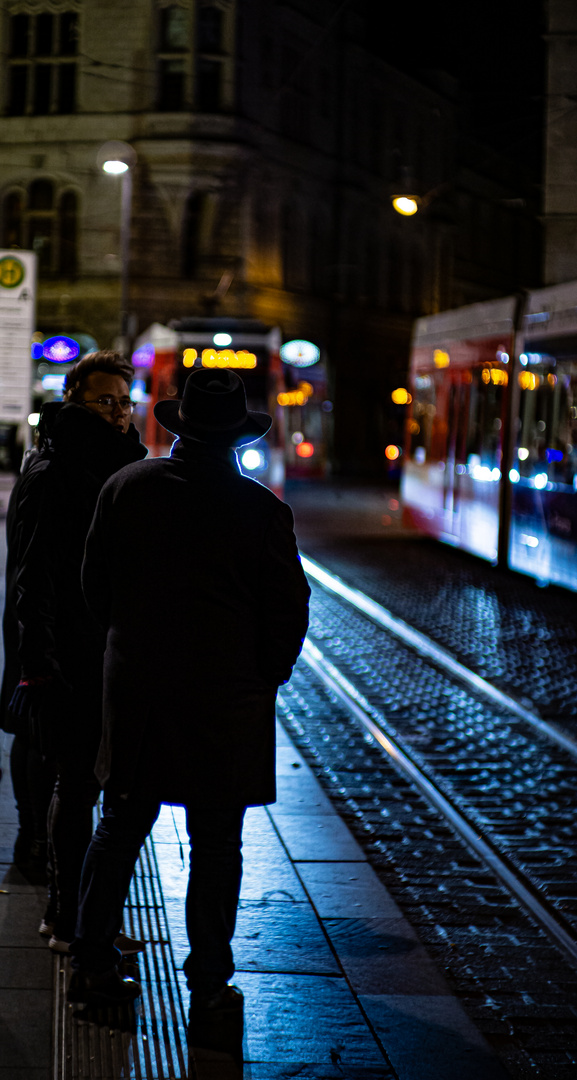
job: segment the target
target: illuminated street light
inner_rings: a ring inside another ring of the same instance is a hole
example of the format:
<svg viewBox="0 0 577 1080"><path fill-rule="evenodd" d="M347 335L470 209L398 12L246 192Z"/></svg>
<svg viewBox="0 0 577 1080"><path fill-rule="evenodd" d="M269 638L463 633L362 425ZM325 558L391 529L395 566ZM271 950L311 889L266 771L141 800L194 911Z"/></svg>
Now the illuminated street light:
<svg viewBox="0 0 577 1080"><path fill-rule="evenodd" d="M403 216L412 216L418 211L421 201L417 196L411 195L396 195L392 197L392 204L397 213L401 214Z"/></svg>
<svg viewBox="0 0 577 1080"><path fill-rule="evenodd" d="M114 175L120 175L129 170L129 166L126 162L117 160L108 160L103 163L102 168L104 172Z"/></svg>
<svg viewBox="0 0 577 1080"><path fill-rule="evenodd" d="M128 297L129 275L130 239L132 204L132 169L136 162L136 153L129 144L119 141L111 141L104 144L100 149L97 156L97 163L102 170L109 175L121 177L121 217L120 240L121 278L120 316L120 332L122 340L122 350L127 353L131 352L128 337Z"/></svg>

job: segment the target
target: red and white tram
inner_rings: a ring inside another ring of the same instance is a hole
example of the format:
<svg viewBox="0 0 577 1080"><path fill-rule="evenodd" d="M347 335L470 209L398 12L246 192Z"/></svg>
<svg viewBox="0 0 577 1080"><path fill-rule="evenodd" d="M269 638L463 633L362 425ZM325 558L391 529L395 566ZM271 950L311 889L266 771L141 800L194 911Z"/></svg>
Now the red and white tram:
<svg viewBox="0 0 577 1080"><path fill-rule="evenodd" d="M407 423L401 492L405 515L427 533L463 549L532 576L577 590L577 281L534 291L522 298L511 297L481 303L416 320L411 356L411 403Z"/></svg>

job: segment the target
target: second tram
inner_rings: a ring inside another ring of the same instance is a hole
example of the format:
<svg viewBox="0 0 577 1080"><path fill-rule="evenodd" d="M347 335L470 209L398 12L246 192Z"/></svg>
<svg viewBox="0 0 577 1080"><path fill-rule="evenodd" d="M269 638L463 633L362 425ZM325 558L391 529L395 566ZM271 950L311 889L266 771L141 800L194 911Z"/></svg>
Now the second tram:
<svg viewBox="0 0 577 1080"><path fill-rule="evenodd" d="M405 515L424 531L444 541L547 582L577 590L577 281L534 291L521 298L512 297L476 304L416 320L411 357L411 403L407 423L401 493Z"/></svg>
<svg viewBox="0 0 577 1080"><path fill-rule="evenodd" d="M327 449L330 412L326 398L326 369L318 349L311 345L315 355L309 361L297 347L294 358L285 360L279 327L267 326L256 320L219 317L192 317L171 321L167 328L155 323L137 339L132 359L140 375L144 420L142 435L152 455L167 454L174 438L156 423L153 413L154 402L164 397L181 397L186 379L193 369L200 367L222 367L238 369L246 387L249 408L269 413L274 419L267 437L238 455L241 469L282 495L285 477L323 477L327 466ZM311 343L294 341L293 346L305 346Z"/></svg>

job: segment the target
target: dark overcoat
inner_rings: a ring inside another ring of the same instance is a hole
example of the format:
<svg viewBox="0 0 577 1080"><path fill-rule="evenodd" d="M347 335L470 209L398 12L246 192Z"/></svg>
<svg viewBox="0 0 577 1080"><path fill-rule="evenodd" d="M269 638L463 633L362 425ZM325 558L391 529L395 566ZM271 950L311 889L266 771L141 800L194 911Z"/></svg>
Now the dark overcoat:
<svg viewBox="0 0 577 1080"><path fill-rule="evenodd" d="M7 656L2 691L2 715L0 721L5 730L13 730L13 718L6 707L20 676L55 676L63 681L83 703L84 714L93 710L99 716L104 638L85 606L80 577L86 537L103 483L118 469L147 455L134 426L126 436L100 417L78 404L50 403L45 444L41 451L31 456L14 489L9 505L6 609L3 630Z"/></svg>
<svg viewBox="0 0 577 1080"><path fill-rule="evenodd" d="M289 678L307 629L309 588L298 556L291 509L266 488L241 474L233 452L217 452L189 441L176 443L170 458L159 458L124 468L103 487L86 546L82 586L90 609L107 632L104 672L103 736L96 771L100 781L111 793L152 792L162 801L207 807L264 804L275 800L275 702L278 686Z"/></svg>

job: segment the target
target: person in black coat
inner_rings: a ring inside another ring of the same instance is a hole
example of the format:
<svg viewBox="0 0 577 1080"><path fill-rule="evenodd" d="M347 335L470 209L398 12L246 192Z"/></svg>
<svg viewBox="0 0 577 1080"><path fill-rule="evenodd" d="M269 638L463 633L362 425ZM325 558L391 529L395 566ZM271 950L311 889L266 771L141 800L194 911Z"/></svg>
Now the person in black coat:
<svg viewBox="0 0 577 1080"><path fill-rule="evenodd" d="M50 406L45 409L36 433L37 444L27 452L22 462L21 471L12 489L6 514L6 539L7 553L5 577L5 604L2 623L4 652L4 665L0 697L0 728L13 736L10 757L10 771L18 815L19 829L14 847L13 860L27 875L41 881L46 881L47 843L47 815L55 781L55 767L53 761L47 761L33 744L29 736L28 723L17 723L8 706L20 678L20 668L18 656L18 623L16 611L16 588L18 536L20 527L19 514L20 494L26 472L40 461L39 453L45 449L50 423Z"/></svg>
<svg viewBox="0 0 577 1080"><path fill-rule="evenodd" d="M66 375L64 403L51 403L43 444L19 482L11 515L9 610L14 612L18 631L18 684L6 710L8 719L2 722L16 732L15 746L23 739L57 764L57 778L47 820L56 898L56 912L50 905L39 931L50 936L50 947L64 953L73 937L77 913L78 889L83 859L92 834L92 811L101 788L93 772L101 733L103 636L85 607L80 576L85 541L102 484L120 468L147 456L131 420L130 382L135 371L118 353L100 352L86 356ZM15 667L11 655L6 666L6 678L14 680ZM5 686L4 701L11 687Z"/></svg>
<svg viewBox="0 0 577 1080"><path fill-rule="evenodd" d="M114 945L136 858L163 802L185 805L191 849L191 867L186 904L186 925L191 950L184 967L195 1008L230 1006L243 997L228 982L235 969L231 950L241 878L241 834L245 807L275 801L275 703L278 686L288 680L306 634L310 591L298 556L291 510L268 489L240 473L233 447L258 440L270 428L270 416L247 411L244 384L234 372L199 370L189 376L182 401L159 401L154 412L160 423L179 437L169 456L124 468L103 487L86 546L82 583L89 608L107 633L104 667L103 735L96 770L104 789L103 814L91 844L83 871L69 1000L94 1002L138 997L138 983L120 978ZM122 559L125 551L131 552L130 575Z"/></svg>

